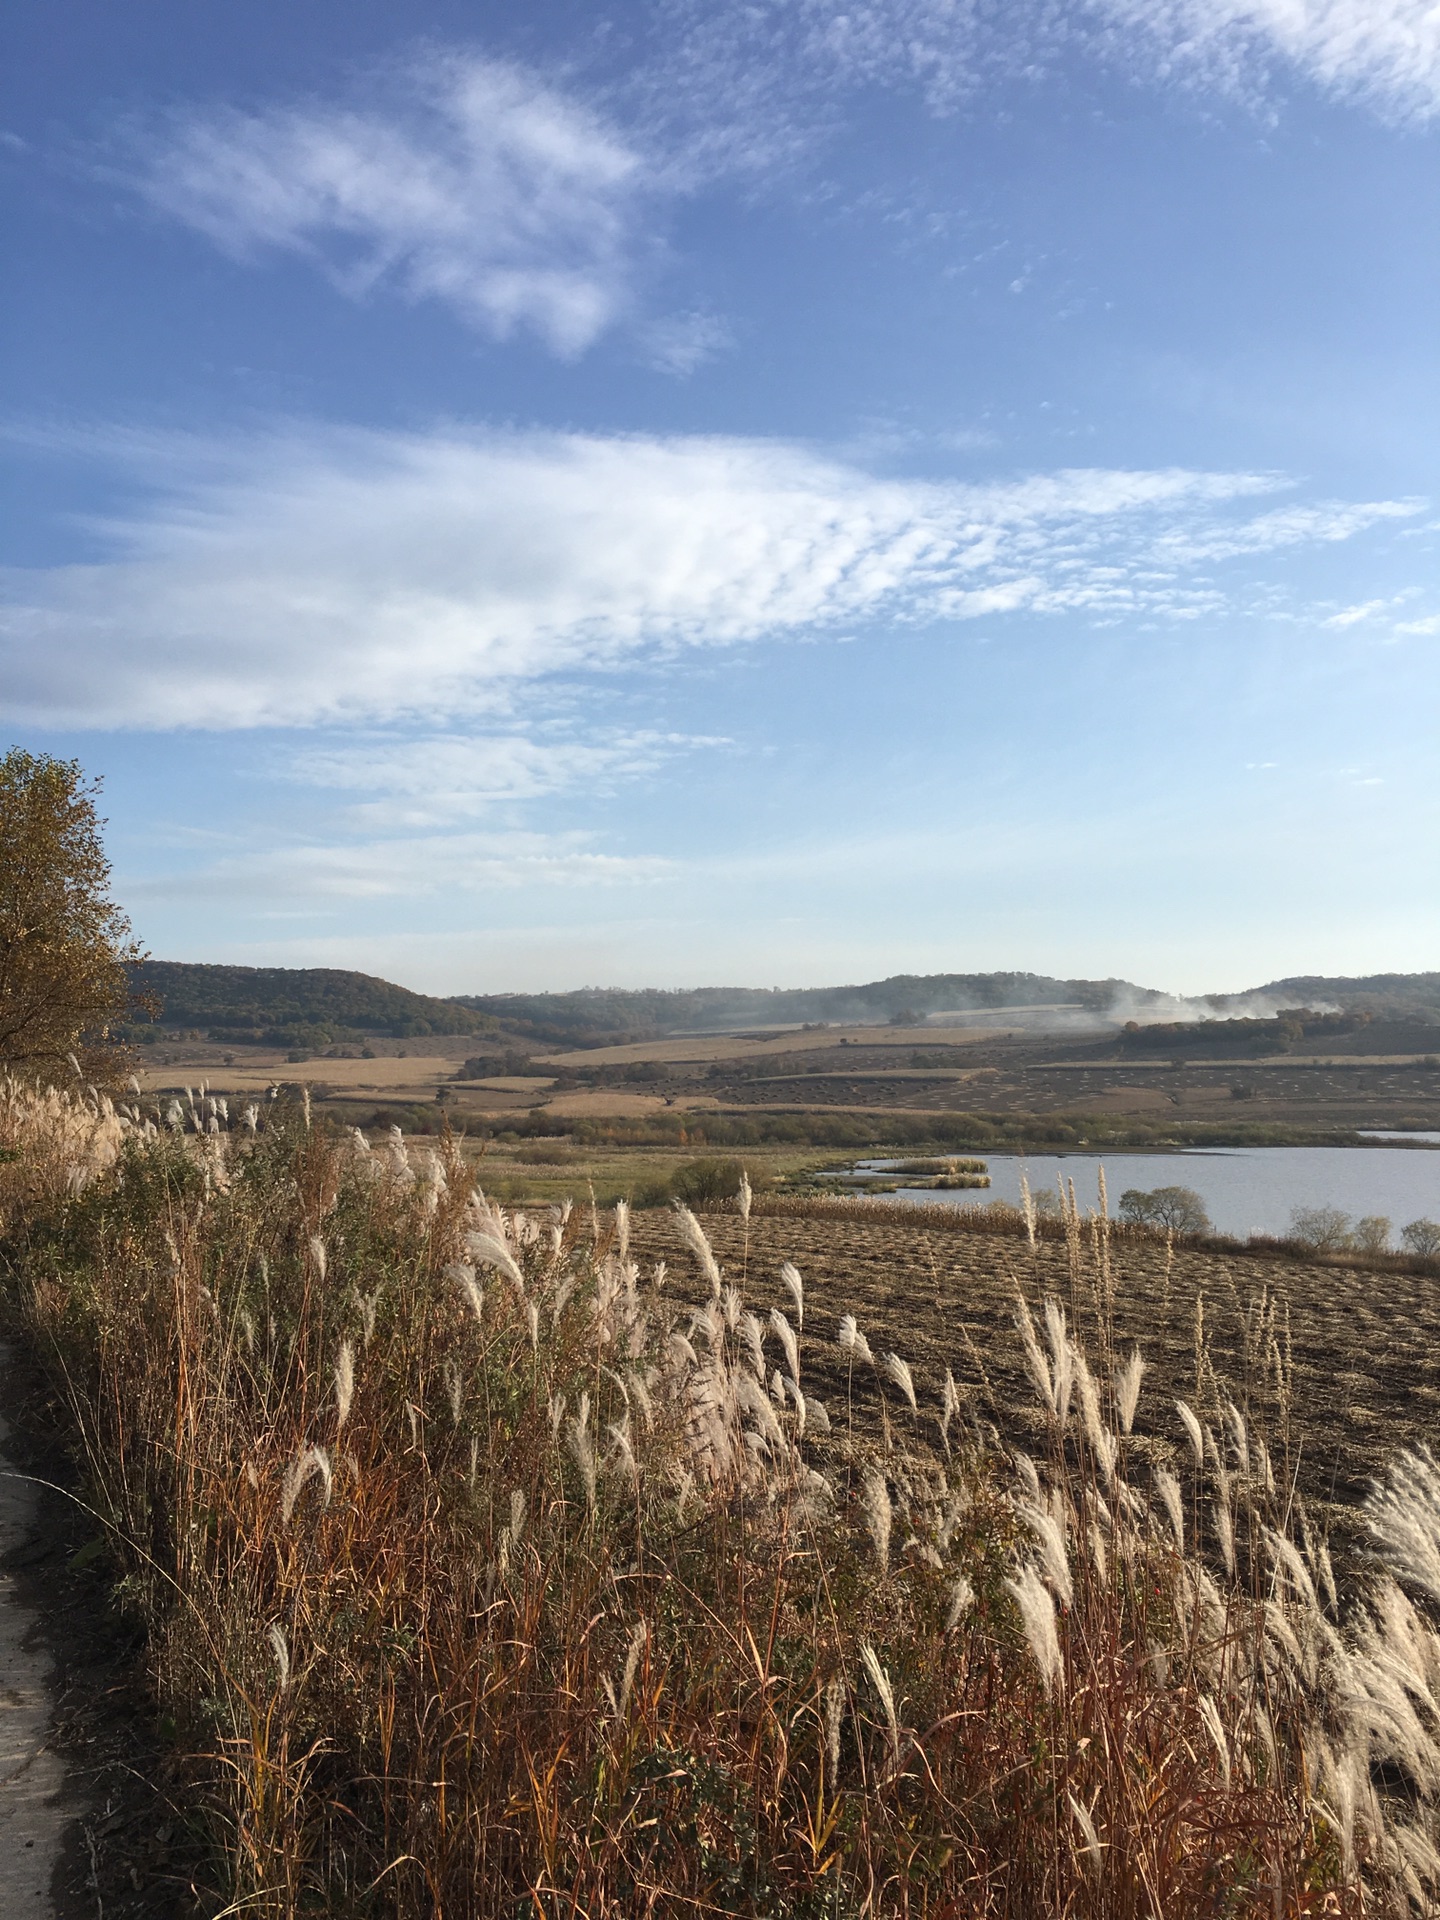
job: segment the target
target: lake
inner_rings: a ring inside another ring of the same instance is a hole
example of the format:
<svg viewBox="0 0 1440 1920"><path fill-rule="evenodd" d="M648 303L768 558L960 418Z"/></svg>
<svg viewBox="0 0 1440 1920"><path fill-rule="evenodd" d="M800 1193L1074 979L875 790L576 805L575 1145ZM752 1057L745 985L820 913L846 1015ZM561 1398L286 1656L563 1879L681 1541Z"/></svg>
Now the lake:
<svg viewBox="0 0 1440 1920"><path fill-rule="evenodd" d="M1073 1182L1082 1211L1098 1205L1098 1174L1103 1164L1112 1216L1125 1189L1181 1185L1199 1192L1217 1232L1236 1237L1286 1234L1294 1207L1334 1206L1351 1215L1387 1215L1392 1221L1397 1245L1399 1228L1418 1217L1440 1220L1440 1150L1377 1146L1350 1148L1281 1147L1185 1150L1166 1154L1138 1153L1040 1155L983 1154L991 1179L990 1189L952 1192L902 1188L895 1198L922 1204L983 1204L996 1199L1019 1205L1021 1172L1027 1175L1032 1191L1056 1190L1057 1175ZM867 1159L856 1170L883 1174L894 1162Z"/></svg>

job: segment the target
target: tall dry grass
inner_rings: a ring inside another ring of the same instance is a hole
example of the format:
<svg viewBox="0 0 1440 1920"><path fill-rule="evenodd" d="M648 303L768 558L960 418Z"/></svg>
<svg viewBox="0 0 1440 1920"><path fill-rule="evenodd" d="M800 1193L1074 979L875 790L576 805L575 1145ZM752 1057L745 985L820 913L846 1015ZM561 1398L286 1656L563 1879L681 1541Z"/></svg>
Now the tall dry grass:
<svg viewBox="0 0 1440 1920"><path fill-rule="evenodd" d="M113 1165L123 1144L127 1127L109 1098L92 1087L77 1095L46 1085L36 1085L7 1074L0 1077L0 1232L6 1223L79 1192Z"/></svg>
<svg viewBox="0 0 1440 1920"><path fill-rule="evenodd" d="M803 1277L792 1270L762 1316L689 1218L690 1270L641 1273L629 1255L627 1213L565 1207L530 1217L491 1208L451 1142L436 1155L325 1137L297 1110L244 1138L211 1132L202 1105L188 1131L120 1113L117 1152L85 1182L38 1178L10 1227L11 1298L67 1402L129 1604L145 1620L157 1694L175 1720L213 1840L210 1911L262 1915L890 1915L1265 1916L1429 1909L1440 1872L1432 1837L1440 1774L1440 1637L1390 1575L1343 1619L1325 1548L1260 1434L1219 1395L1175 1412L1185 1471L1146 1466L1131 1436L1144 1358L1116 1351L1106 1223L1066 1216L1070 1300L1017 1301L1018 1323L1049 1440L1034 1460L996 1448L952 1378L923 1380L846 1318L847 1400L824 1406L808 1388L807 1356L835 1333L806 1321ZM1412 1593L1440 1597L1440 1475L1416 1456L1376 1499L1376 1536ZM31 1169L67 1132L36 1109ZM880 1440L856 1437L860 1399L878 1402Z"/></svg>

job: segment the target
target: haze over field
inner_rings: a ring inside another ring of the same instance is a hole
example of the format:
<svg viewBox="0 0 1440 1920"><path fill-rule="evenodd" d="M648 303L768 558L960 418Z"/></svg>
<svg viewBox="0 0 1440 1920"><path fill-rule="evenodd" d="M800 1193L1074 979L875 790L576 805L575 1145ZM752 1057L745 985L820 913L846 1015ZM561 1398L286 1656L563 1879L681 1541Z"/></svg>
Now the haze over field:
<svg viewBox="0 0 1440 1920"><path fill-rule="evenodd" d="M1437 254L1433 244L1440 26L1421 0L1081 0L990 9L935 0L649 0L595 8L420 0L402 9L251 5L214 18L165 0L143 10L16 0L0 82L0 173L13 282L0 393L7 463L0 716L10 738L104 772L118 890L151 950L168 958L358 968L437 994L830 981L1033 968L1061 979L1157 981L1179 996L1433 964L1436 952Z"/></svg>

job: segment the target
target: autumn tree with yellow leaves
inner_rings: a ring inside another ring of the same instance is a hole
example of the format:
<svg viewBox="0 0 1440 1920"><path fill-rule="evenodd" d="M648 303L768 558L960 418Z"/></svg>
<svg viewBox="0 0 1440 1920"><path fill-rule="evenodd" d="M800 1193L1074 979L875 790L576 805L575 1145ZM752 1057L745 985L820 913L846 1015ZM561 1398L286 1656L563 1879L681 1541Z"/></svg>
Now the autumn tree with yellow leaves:
<svg viewBox="0 0 1440 1920"><path fill-rule="evenodd" d="M0 758L0 1067L32 1079L52 1081L73 1077L72 1057L86 1079L111 1080L125 1059L114 1030L136 1006L126 966L144 957L127 918L110 895L110 874L96 804L101 782L87 778L79 763L30 753L16 746Z"/></svg>

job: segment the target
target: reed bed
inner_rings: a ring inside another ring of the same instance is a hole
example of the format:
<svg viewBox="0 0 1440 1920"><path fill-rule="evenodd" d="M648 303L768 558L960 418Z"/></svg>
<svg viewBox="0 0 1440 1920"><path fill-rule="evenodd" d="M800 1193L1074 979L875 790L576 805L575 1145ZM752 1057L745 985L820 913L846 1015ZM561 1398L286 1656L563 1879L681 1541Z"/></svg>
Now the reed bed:
<svg viewBox="0 0 1440 1920"><path fill-rule="evenodd" d="M754 1311L747 1246L723 1269L699 1221L680 1214L686 1254L670 1271L632 1259L628 1211L562 1206L532 1216L491 1207L452 1141L434 1153L331 1137L280 1107L246 1129L103 1110L62 1096L117 1125L80 1174L39 1176L52 1137L5 1110L28 1198L12 1206L6 1241L12 1306L64 1398L128 1604L144 1622L157 1700L174 1719L211 1845L196 1904L211 1915L540 1916L1193 1916L1430 1912L1440 1872L1433 1836L1440 1781L1440 1643L1425 1608L1440 1598L1440 1474L1425 1454L1408 1454L1373 1496L1370 1525L1388 1570L1342 1610L1324 1541L1261 1435L1237 1409L1169 1409L1186 1454L1181 1472L1147 1465L1132 1444L1145 1360L1116 1342L1106 1223L1065 1220L1083 1318L1054 1297L1014 1302L1040 1428L1032 1453L1000 1446L951 1377L919 1383L903 1354L874 1351L853 1315L819 1326L793 1266L774 1277L784 1304ZM811 1384L817 1352L838 1357L845 1385L823 1403Z"/></svg>

